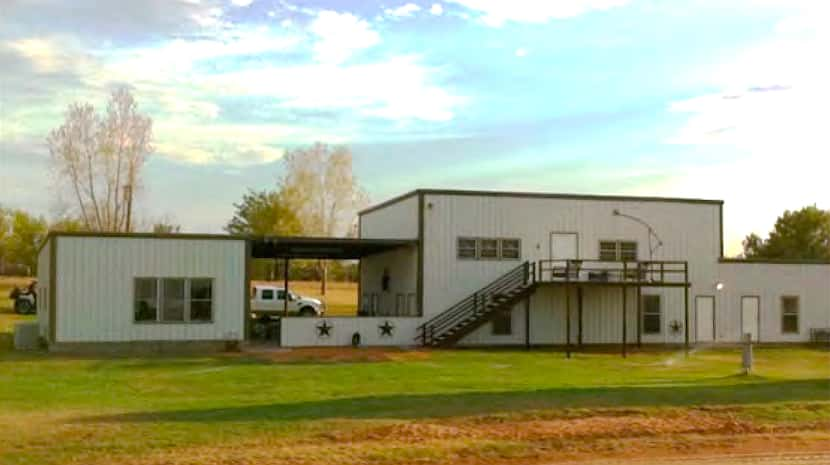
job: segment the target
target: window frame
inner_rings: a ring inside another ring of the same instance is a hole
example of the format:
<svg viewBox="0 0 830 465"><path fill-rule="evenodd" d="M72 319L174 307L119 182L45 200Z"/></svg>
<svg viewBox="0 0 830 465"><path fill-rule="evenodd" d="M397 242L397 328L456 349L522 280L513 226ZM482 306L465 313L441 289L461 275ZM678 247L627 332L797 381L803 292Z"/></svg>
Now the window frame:
<svg viewBox="0 0 830 465"><path fill-rule="evenodd" d="M140 276L133 277L132 292L132 320L134 324L145 325L171 325L194 324L213 324L215 321L215 278L206 276L198 277L189 277L167 276L162 277ZM184 280L184 295L183 299L184 305L184 320L163 320L163 302L164 280ZM191 319L191 282L195 280L202 280L210 282L211 304L211 317L208 321L204 319L194 320ZM135 309L137 297L137 288L136 284L138 280L151 280L155 281L155 292L156 314L154 320L137 320Z"/></svg>
<svg viewBox="0 0 830 465"><path fill-rule="evenodd" d="M519 238L498 238L499 255L499 259L507 261L520 261L522 256L521 239ZM504 254L504 242L515 242L516 244L515 251L516 249L516 257L506 257Z"/></svg>
<svg viewBox="0 0 830 465"><path fill-rule="evenodd" d="M500 260L500 239L496 238L478 238L477 242L478 256L479 260L489 261ZM495 243L494 253L496 253L492 256L484 256L483 252L485 251L484 242L486 241Z"/></svg>
<svg viewBox="0 0 830 465"><path fill-rule="evenodd" d="M781 311L781 334L800 334L801 330L800 323L800 296L796 295L782 295L780 299ZM786 321L788 317L795 317L795 330L786 330ZM795 302L795 311L788 312L785 305L785 301L790 300Z"/></svg>
<svg viewBox="0 0 830 465"><path fill-rule="evenodd" d="M625 239L600 239L598 242L598 247L597 256L600 261L609 261L624 262L639 261L639 242L635 240ZM602 254L603 250L602 243L610 243L614 244L614 259L609 259L603 258ZM634 248L634 259L623 259L622 247L622 243L633 244Z"/></svg>
<svg viewBox="0 0 830 465"><path fill-rule="evenodd" d="M467 236L458 236L456 243L456 252L457 259L462 260L479 260L479 249L480 247L478 238ZM471 241L473 244L472 252L473 252L472 256L462 256L461 249L469 250L469 247L462 248L461 243L463 241Z"/></svg>
<svg viewBox="0 0 830 465"><path fill-rule="evenodd" d="M187 278L187 296L186 311L187 321L196 323L207 322L212 322L215 309L214 300L214 278ZM195 302L209 302L210 319L193 319L192 303ZM193 281L208 281L210 297L208 299L202 298L193 298Z"/></svg>
<svg viewBox="0 0 830 465"><path fill-rule="evenodd" d="M643 311L642 312L642 317L641 326L643 335L659 335L663 333L663 319L662 294L643 294L641 303ZM646 317L656 315L658 318L658 331L649 331L646 326ZM647 300L656 298L658 311L656 312L648 312Z"/></svg>

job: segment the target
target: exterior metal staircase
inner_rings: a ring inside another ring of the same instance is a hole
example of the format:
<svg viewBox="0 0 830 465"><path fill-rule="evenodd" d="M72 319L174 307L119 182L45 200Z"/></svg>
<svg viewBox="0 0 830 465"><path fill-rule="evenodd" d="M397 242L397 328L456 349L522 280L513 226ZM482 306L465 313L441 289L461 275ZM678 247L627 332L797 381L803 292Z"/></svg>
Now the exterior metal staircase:
<svg viewBox="0 0 830 465"><path fill-rule="evenodd" d="M450 346L466 335L490 321L501 312L510 309L517 303L530 297L536 289L536 268L535 263L525 262L495 280L418 327L418 335L415 339L424 346L439 347L445 347Z"/></svg>

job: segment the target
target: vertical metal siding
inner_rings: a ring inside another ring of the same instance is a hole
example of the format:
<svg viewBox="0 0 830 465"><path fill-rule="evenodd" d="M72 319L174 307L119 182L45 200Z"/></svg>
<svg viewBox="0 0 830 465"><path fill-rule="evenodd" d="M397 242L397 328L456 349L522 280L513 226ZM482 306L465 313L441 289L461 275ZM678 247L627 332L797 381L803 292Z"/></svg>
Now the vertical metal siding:
<svg viewBox="0 0 830 465"><path fill-rule="evenodd" d="M50 258L50 245L46 242L39 252L38 257L38 269L37 274L38 286L37 315L37 319L39 327L39 333L41 337L47 338L49 334L49 317L48 310L49 296L48 296L50 280L50 271L52 266ZM56 239L50 238L49 242Z"/></svg>
<svg viewBox="0 0 830 465"><path fill-rule="evenodd" d="M361 216L361 228L360 237L365 238L412 239L418 238L418 194L370 212Z"/></svg>
<svg viewBox="0 0 830 465"><path fill-rule="evenodd" d="M426 318L432 317L517 265L516 261L457 260L455 246L458 236L521 238L522 260L535 261L549 257L549 233L556 231L578 232L580 258L598 258L599 241L605 239L628 239L638 241L639 260L649 259L647 230L640 224L612 215L614 208L649 221L665 243L654 255L654 260L688 260L690 269L690 317L693 317L693 297L698 294L711 294L717 279L717 262L720 251L720 207L716 204L620 200L600 200L428 194L425 201L433 207L425 211L425 239L424 249L425 271L424 312ZM619 289L603 288L585 288L584 342L620 342L622 328ZM556 305L551 306L551 296L540 291L533 299L531 333L535 343L564 341L564 317L557 314ZM658 293L662 295L664 330L658 335L642 336L645 343L683 342L683 331L672 335L665 326L673 320L684 321L683 288L667 289L644 289L644 293ZM636 341L636 292L632 287L629 291L629 313L630 341ZM467 338L483 343L497 343L505 337L487 337L488 328L483 328Z"/></svg>
<svg viewBox="0 0 830 465"><path fill-rule="evenodd" d="M242 338L244 322L242 309L245 297L242 284L245 276L245 242L241 240L207 240L140 238L61 237L57 260L58 320L58 342L104 342L170 340L221 340ZM137 277L208 277L214 280L213 323L180 323L139 324L133 323L133 280Z"/></svg>

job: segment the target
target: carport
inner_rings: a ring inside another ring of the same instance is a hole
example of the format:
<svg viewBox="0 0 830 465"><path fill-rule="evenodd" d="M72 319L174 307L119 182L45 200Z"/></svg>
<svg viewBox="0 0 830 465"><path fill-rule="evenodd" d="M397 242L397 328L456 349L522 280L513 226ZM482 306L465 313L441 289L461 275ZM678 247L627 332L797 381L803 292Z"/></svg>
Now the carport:
<svg viewBox="0 0 830 465"><path fill-rule="evenodd" d="M360 260L366 257L404 247L416 246L419 242L415 240L387 239L346 238L310 237L272 237L257 237L248 239L248 259L270 259L284 262L283 272L284 290L289 291L289 267L291 259L340 260ZM246 304L246 324L249 324L250 314L250 300ZM251 267L249 263L246 281L250 288L250 271ZM284 299L284 314L287 315L288 300ZM360 280L358 280L358 295L360 295Z"/></svg>

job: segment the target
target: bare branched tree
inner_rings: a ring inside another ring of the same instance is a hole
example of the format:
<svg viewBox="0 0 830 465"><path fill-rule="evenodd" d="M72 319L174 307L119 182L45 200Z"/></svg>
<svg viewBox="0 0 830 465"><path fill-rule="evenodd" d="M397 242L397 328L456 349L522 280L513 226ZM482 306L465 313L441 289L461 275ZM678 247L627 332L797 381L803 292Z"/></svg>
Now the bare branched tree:
<svg viewBox="0 0 830 465"><path fill-rule="evenodd" d="M357 210L367 203L367 196L360 186L353 172L352 154L348 147L341 146L333 147L325 144L317 143L309 147L296 149L288 152L284 158L285 173L280 182L282 197L298 216L304 233L308 235L332 237L347 236L353 233ZM322 259L318 264L321 277L321 294L325 296L328 269L326 261Z"/></svg>
<svg viewBox="0 0 830 465"><path fill-rule="evenodd" d="M70 105L67 111L64 124L50 133L47 141L54 166L61 180L67 185L75 199L79 216L86 229L93 231L113 231L120 232L132 230L132 206L135 193L140 187L141 171L148 155L152 152L152 119L138 112L137 103L127 88L119 88L112 93L105 116L101 119L89 103L77 103Z"/></svg>

